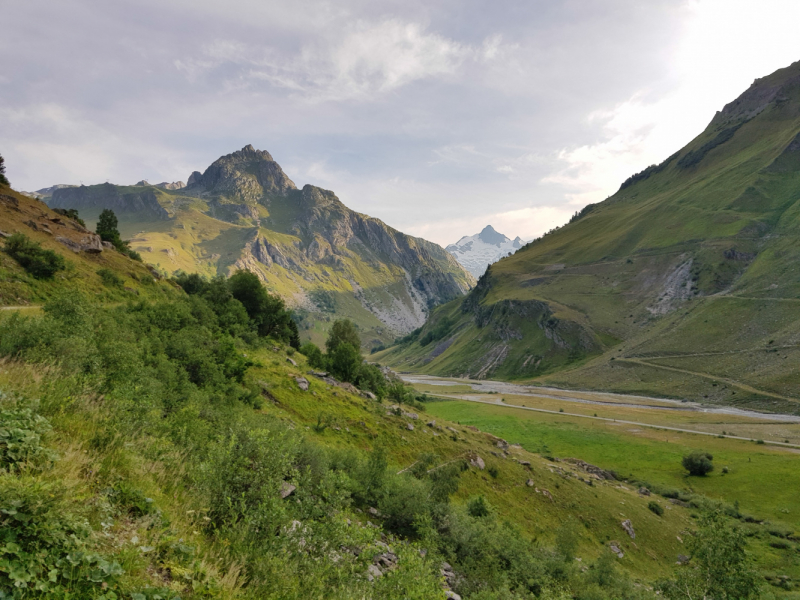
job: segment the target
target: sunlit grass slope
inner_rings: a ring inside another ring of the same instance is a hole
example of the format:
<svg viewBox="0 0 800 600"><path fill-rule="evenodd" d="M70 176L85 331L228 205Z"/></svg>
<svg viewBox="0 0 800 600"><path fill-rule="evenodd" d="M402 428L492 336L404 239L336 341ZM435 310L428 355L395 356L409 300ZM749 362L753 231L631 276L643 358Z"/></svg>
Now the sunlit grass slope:
<svg viewBox="0 0 800 600"><path fill-rule="evenodd" d="M398 367L440 374L540 380L551 384L664 395L755 406L768 410L797 411L800 386L798 343L800 335L800 144L796 139L800 128L800 63L760 80L715 117L704 132L674 156L630 179L608 200L585 208L569 223L494 264L469 297L437 310L419 335L380 357Z"/></svg>

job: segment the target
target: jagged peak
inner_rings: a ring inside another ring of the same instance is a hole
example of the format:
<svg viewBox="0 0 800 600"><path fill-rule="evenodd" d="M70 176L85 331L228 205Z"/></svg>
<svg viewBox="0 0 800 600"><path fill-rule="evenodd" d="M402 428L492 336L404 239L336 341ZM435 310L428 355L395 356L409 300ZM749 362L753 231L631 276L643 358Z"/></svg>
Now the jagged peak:
<svg viewBox="0 0 800 600"><path fill-rule="evenodd" d="M485 243L499 246L510 241L506 236L496 231L491 225L488 225L478 234L478 238Z"/></svg>

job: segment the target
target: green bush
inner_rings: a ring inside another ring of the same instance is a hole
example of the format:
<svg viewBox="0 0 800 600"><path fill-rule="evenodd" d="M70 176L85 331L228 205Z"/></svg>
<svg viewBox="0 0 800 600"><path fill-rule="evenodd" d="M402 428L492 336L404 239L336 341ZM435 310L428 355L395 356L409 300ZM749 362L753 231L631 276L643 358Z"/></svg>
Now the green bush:
<svg viewBox="0 0 800 600"><path fill-rule="evenodd" d="M656 501L650 501L648 504L648 509L655 514L659 516L662 516L664 512L664 508Z"/></svg>
<svg viewBox="0 0 800 600"><path fill-rule="evenodd" d="M306 342L299 348L299 352L305 356L306 356L309 365L313 368L322 370L327 369L325 357L319 347L311 342Z"/></svg>
<svg viewBox="0 0 800 600"><path fill-rule="evenodd" d="M43 417L34 413L29 409L0 410L0 469L13 472L17 472L25 468L40 468L55 460L55 453L43 446L42 439L51 429L49 422Z"/></svg>
<svg viewBox="0 0 800 600"><path fill-rule="evenodd" d="M682 466L693 476L704 476L713 471L714 467L712 462L713 456L707 452L701 451L695 451L683 457Z"/></svg>
<svg viewBox="0 0 800 600"><path fill-rule="evenodd" d="M51 279L55 273L66 268L66 264L64 258L56 252L42 248L41 245L31 240L22 233L14 233L6 241L4 250L28 272L37 279Z"/></svg>
<svg viewBox="0 0 800 600"><path fill-rule="evenodd" d="M97 274L101 279L103 284L108 287L117 288L122 288L124 285L124 281L117 275L112 271L108 269L98 269Z"/></svg>
<svg viewBox="0 0 800 600"><path fill-rule="evenodd" d="M0 597L12 599L33 598L88 598L113 600L119 597L112 592L116 578L123 573L120 565L99 554L87 550L87 544L91 531L87 522L75 515L69 506L65 490L61 487L32 481L26 478L0 477L0 548L2 552L0 560Z"/></svg>

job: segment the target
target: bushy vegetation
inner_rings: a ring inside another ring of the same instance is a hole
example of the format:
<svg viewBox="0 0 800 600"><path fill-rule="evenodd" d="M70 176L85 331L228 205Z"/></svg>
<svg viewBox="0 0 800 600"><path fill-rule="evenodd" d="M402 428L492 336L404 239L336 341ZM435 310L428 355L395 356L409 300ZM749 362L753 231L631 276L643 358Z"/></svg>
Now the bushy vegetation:
<svg viewBox="0 0 800 600"><path fill-rule="evenodd" d="M131 249L128 242L121 239L120 233L118 229L118 220L114 212L110 209L105 209L100 213L96 227L96 232L100 237L102 241L111 243L118 251L135 260L142 262L140 254Z"/></svg>
<svg viewBox="0 0 800 600"><path fill-rule="evenodd" d="M740 123L726 128L721 131L713 138L695 150L687 152L677 163L679 167L684 168L695 166L700 163L706 154L718 146L723 144L733 138L736 131L747 121L741 121Z"/></svg>
<svg viewBox="0 0 800 600"><path fill-rule="evenodd" d="M85 228L86 224L83 219L79 217L79 212L77 209L73 209L53 208L52 210L56 213L66 217L78 223Z"/></svg>
<svg viewBox="0 0 800 600"><path fill-rule="evenodd" d="M682 462L682 466L693 476L704 476L714 470L713 460L713 456L709 453L702 451L695 451L683 457Z"/></svg>
<svg viewBox="0 0 800 600"><path fill-rule="evenodd" d="M15 260L29 273L37 279L51 279L57 272L66 269L66 262L62 256L54 251L45 249L38 243L21 233L15 233L6 240L4 250L8 254Z"/></svg>
<svg viewBox="0 0 800 600"><path fill-rule="evenodd" d="M293 425L253 409L262 403L262 392L247 376L250 354L286 342L259 336L258 326L222 280L181 279L192 294L154 304L142 302L104 309L74 295L49 302L41 319L11 315L0 320L0 356L57 365L60 387L39 403L20 398L3 398L4 474L0 476L0 515L5 556L0 564L0 592L11 598L243 598L442 598L439 568L445 559L459 575L450 583L464 598L563 598L562 590L593 590L594 598L637 598L643 596L605 558L585 574L562 549L540 546L499 517L485 499L474 499L465 506L450 503L466 461L446 462L427 452L408 471L397 474L380 442L369 452L325 447L307 438ZM55 482L48 465L84 455L60 459L48 450L48 418L55 418L92 457L90 484ZM366 576L375 556L389 548L397 564L372 581ZM190 542L168 515L173 497L195 531ZM155 498L145 493L149 471L137 467L142 461L163 472ZM147 539L136 542L111 542L132 527ZM380 528L364 525L355 509L379 515ZM348 327L340 326L333 353L353 337ZM614 574L597 577L603 569Z"/></svg>
<svg viewBox="0 0 800 600"><path fill-rule="evenodd" d="M10 186L10 183L6 175L6 170L4 158L0 154L0 185Z"/></svg>

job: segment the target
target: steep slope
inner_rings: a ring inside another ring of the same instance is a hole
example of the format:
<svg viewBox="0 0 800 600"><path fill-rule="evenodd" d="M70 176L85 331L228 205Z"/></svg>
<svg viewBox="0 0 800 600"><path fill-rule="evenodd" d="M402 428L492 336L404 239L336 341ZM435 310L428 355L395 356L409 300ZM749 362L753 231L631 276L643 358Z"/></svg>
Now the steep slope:
<svg viewBox="0 0 800 600"><path fill-rule="evenodd" d="M308 185L299 190L267 152L249 147L222 157L201 173L193 172L184 188L102 185L53 189L50 206L77 210L90 224L104 207L113 209L120 219L120 229L145 260L168 272L181 270L209 275L226 274L239 268L252 270L274 291L283 296L301 317L301 334L321 342L334 315L353 318L371 347L383 344L422 325L432 306L458 298L471 288L475 280L441 246L403 234L376 219L349 210L332 192Z"/></svg>
<svg viewBox="0 0 800 600"><path fill-rule="evenodd" d="M409 340L386 357L396 365L438 373L534 379L565 385L674 396L726 403L744 403L763 408L798 411L800 343L800 286L798 230L800 223L800 62L754 82L744 94L717 113L705 131L676 154L625 181L618 192L604 202L586 207L568 224L493 265L468 297L439 309L417 338L426 345Z"/></svg>
<svg viewBox="0 0 800 600"><path fill-rule="evenodd" d="M455 256L461 265L477 278L481 276L491 264L521 248L525 242L519 237L513 240L504 235L497 232L491 225L487 225L481 232L475 235L462 237L457 243L446 246L446 250Z"/></svg>
<svg viewBox="0 0 800 600"><path fill-rule="evenodd" d="M98 236L89 231L78 222L54 211L42 202L0 186L0 250L4 248L7 237L15 233L21 233L48 250L52 250L65 259L66 268L56 273L52 279L38 279L27 273L18 262L5 252L0 252L0 308L36 306L60 293L79 290L101 300L113 302L147 298L159 298L175 293L175 286L161 280L158 272L144 264L133 260L102 243ZM115 274L116 278L103 277L103 273L109 271Z"/></svg>

